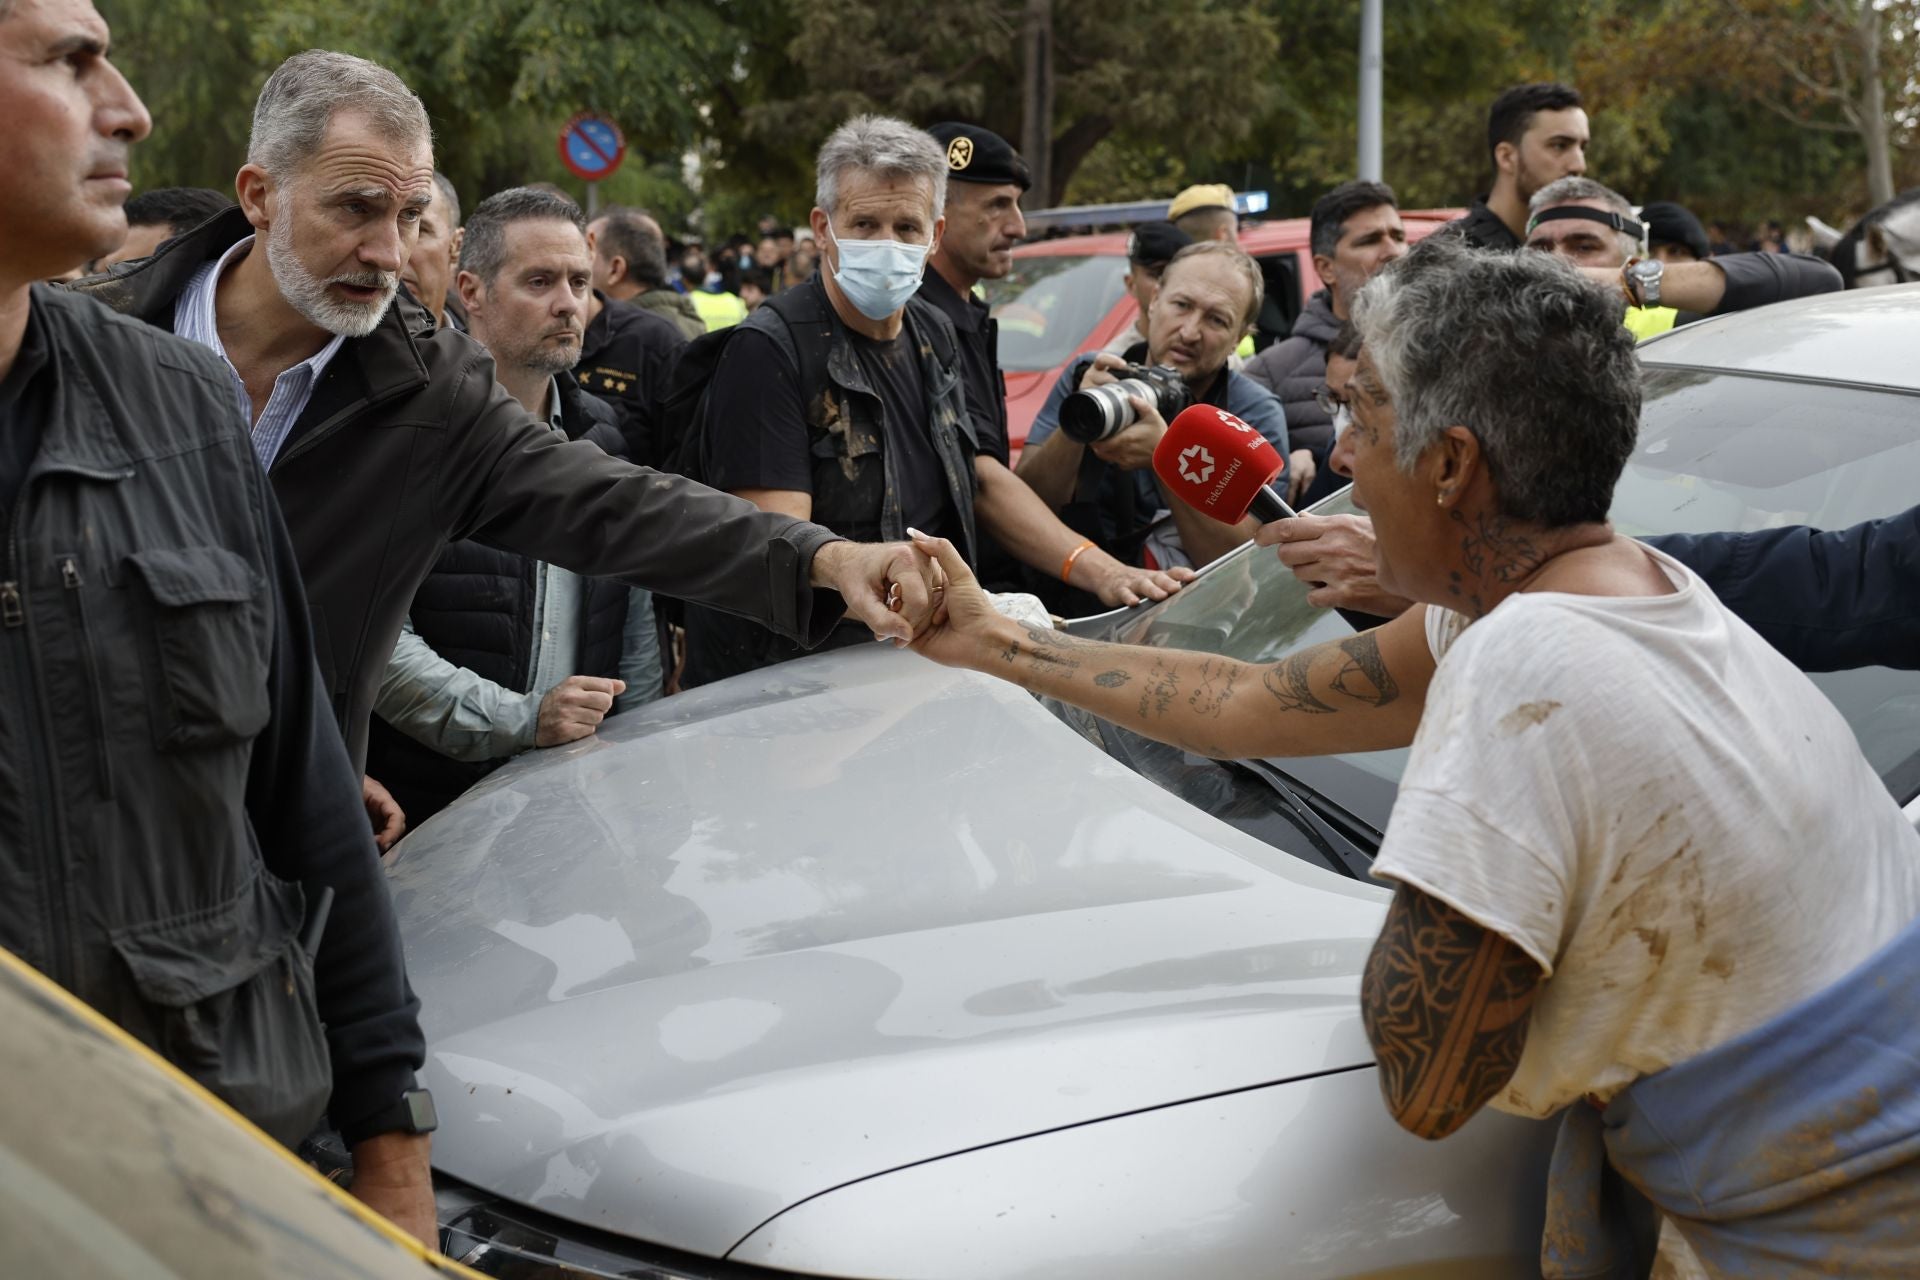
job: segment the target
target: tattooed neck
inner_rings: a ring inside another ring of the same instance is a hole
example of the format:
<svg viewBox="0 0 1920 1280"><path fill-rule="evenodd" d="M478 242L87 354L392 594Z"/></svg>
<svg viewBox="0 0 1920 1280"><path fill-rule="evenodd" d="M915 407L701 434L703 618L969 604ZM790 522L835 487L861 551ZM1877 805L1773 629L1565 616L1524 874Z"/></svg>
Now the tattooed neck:
<svg viewBox="0 0 1920 1280"><path fill-rule="evenodd" d="M1519 587L1551 556L1532 529L1495 513L1479 512L1471 516L1456 508L1449 514L1460 531L1460 557L1466 574L1450 573L1449 592L1469 615L1478 619Z"/></svg>
<svg viewBox="0 0 1920 1280"><path fill-rule="evenodd" d="M1459 529L1460 563L1464 571L1450 571L1448 589L1452 607L1474 620L1483 616L1511 594L1537 588L1552 572L1549 567L1564 554L1606 543L1614 537L1610 524L1595 523L1545 530L1489 512L1468 515L1456 509L1449 516Z"/></svg>

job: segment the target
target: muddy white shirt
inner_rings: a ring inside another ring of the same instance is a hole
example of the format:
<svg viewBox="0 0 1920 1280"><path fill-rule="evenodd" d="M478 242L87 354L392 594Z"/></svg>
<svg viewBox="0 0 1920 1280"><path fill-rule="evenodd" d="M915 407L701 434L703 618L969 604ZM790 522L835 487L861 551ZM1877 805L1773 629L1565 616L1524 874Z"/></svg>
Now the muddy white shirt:
<svg viewBox="0 0 1920 1280"><path fill-rule="evenodd" d="M1726 1041L1839 979L1920 913L1920 841L1858 749L1854 736L1831 702L1675 560L1648 550L1678 589L1671 596L1627 598L1529 592L1510 597L1470 627L1445 610L1428 609L1428 635L1439 663L1374 875L1415 886L1517 944L1547 972L1513 1081L1491 1105L1524 1116L1546 1116L1589 1092L1605 1099L1633 1081Z"/></svg>

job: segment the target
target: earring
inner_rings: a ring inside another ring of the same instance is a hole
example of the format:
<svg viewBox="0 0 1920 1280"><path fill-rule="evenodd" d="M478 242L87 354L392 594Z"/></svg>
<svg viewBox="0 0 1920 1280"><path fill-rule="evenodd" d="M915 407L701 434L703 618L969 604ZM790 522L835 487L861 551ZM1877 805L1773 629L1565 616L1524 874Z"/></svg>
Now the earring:
<svg viewBox="0 0 1920 1280"><path fill-rule="evenodd" d="M1444 506L1448 496L1447 492L1443 490L1438 493L1436 497L1436 506Z"/></svg>

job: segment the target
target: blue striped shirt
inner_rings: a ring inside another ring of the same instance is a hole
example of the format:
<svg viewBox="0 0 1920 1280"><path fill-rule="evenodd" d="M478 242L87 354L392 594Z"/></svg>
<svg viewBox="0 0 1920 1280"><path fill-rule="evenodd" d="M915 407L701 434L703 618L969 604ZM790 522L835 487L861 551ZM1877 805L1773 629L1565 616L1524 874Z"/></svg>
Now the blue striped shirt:
<svg viewBox="0 0 1920 1280"><path fill-rule="evenodd" d="M279 373L267 403L256 419L244 382L227 355L218 333L215 304L218 281L228 266L255 245L256 237L247 237L234 244L221 258L202 267L189 282L176 304L173 329L178 336L204 345L219 355L229 370L243 419L252 422L251 441L263 467L270 467L308 403L322 373L344 343L344 337L336 334L316 355Z"/></svg>

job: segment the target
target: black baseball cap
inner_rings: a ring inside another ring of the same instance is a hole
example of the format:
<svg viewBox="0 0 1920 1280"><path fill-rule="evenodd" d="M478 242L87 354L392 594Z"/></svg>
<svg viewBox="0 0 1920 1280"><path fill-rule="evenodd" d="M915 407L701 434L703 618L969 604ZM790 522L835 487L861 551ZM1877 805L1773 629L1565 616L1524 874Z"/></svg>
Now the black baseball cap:
<svg viewBox="0 0 1920 1280"><path fill-rule="evenodd" d="M971 124L948 122L931 126L927 131L944 149L949 169L949 179L990 185L1015 184L1024 192L1031 187L1031 173L1027 164L1009 143L992 131Z"/></svg>
<svg viewBox="0 0 1920 1280"><path fill-rule="evenodd" d="M1645 226L1649 245L1670 244L1686 248L1697 258L1703 261L1713 256L1709 238L1696 216L1676 202L1659 201L1646 204L1641 211L1641 220Z"/></svg>
<svg viewBox="0 0 1920 1280"><path fill-rule="evenodd" d="M1152 221L1137 225L1128 238L1127 255L1130 262L1146 266L1164 266L1183 248L1193 243L1193 238L1168 221Z"/></svg>

